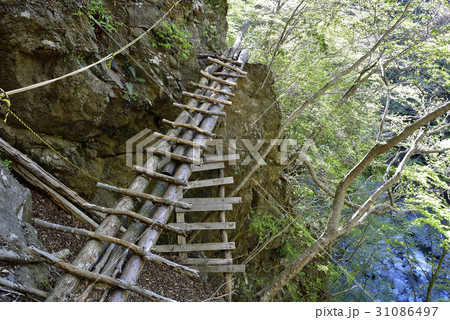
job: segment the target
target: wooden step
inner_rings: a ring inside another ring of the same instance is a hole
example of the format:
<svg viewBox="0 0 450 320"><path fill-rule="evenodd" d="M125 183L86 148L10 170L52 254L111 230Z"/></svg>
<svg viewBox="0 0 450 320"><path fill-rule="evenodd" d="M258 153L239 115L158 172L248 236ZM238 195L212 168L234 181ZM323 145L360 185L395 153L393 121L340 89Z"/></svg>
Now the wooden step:
<svg viewBox="0 0 450 320"><path fill-rule="evenodd" d="M227 100L218 99L207 96L196 94L184 91L183 90L182 94L199 100L202 100L216 104L220 104L232 106L232 102Z"/></svg>
<svg viewBox="0 0 450 320"><path fill-rule="evenodd" d="M214 204L224 204L226 203L231 204L242 203L242 198L240 197L228 197L223 198L183 198L182 200L185 202L196 205L201 204L207 205Z"/></svg>
<svg viewBox="0 0 450 320"><path fill-rule="evenodd" d="M134 165L132 169L133 169L133 171L141 174L152 179L156 179L156 180L168 182L172 184L177 185L187 186L188 182L164 174L158 173L152 170L146 169L148 168L141 167Z"/></svg>
<svg viewBox="0 0 450 320"><path fill-rule="evenodd" d="M127 216L133 219L144 223L153 228L174 232L180 235L187 236L186 230L180 228L175 226L170 226L168 223L167 225L146 217L138 214L132 211L128 211L118 210L112 208L108 208L91 204L86 202L83 207L88 210L92 210L104 213L119 216L123 216L121 215Z"/></svg>
<svg viewBox="0 0 450 320"><path fill-rule="evenodd" d="M173 103L174 106L180 108L184 110L189 110L195 112L197 112L213 116L226 116L226 113L224 112L216 112L202 109L194 107L191 107L187 105L177 103Z"/></svg>
<svg viewBox="0 0 450 320"><path fill-rule="evenodd" d="M174 142L178 144L182 144L187 145L194 148L199 148L203 150L207 150L207 146L198 144L192 141L185 140L177 137L173 137L169 136L156 132L154 132L153 135L158 138L169 141Z"/></svg>
<svg viewBox="0 0 450 320"><path fill-rule="evenodd" d="M206 86L198 83L195 83L191 81L190 84L194 86L196 86L203 89L213 92L234 97L235 95L234 93L223 90L213 88L213 87Z"/></svg>
<svg viewBox="0 0 450 320"><path fill-rule="evenodd" d="M210 163L204 164L197 166L193 166L192 168L192 172L200 172L212 170L223 169L225 168L225 164L222 162L218 162L216 163Z"/></svg>
<svg viewBox="0 0 450 320"><path fill-rule="evenodd" d="M181 259L177 262L183 265L232 265L232 259L222 258L183 258L185 259Z"/></svg>
<svg viewBox="0 0 450 320"><path fill-rule="evenodd" d="M190 268L198 270L199 272L208 273L241 273L245 272L245 265L191 265Z"/></svg>
<svg viewBox="0 0 450 320"><path fill-rule="evenodd" d="M192 208L190 204L182 201L173 200L159 197L152 195L131 190L125 188L121 188L113 186L98 182L96 187L106 190L122 194L123 195L140 198L146 200L148 200L156 204L172 205L179 208L188 209Z"/></svg>
<svg viewBox="0 0 450 320"><path fill-rule="evenodd" d="M235 250L235 242L230 242L224 243L218 242L220 243L207 243L193 244L171 245L157 245L151 250L159 253L180 252L203 251L208 251L231 250Z"/></svg>
<svg viewBox="0 0 450 320"><path fill-rule="evenodd" d="M187 189L191 189L198 188L216 186L224 185L228 184L232 184L235 182L234 181L233 177L226 177L222 178L217 178L202 180L200 180L188 182L188 186Z"/></svg>
<svg viewBox="0 0 450 320"><path fill-rule="evenodd" d="M220 56L214 55L202 54L197 55L198 59L214 58L225 62L240 66L243 64L239 61L236 61L236 60Z"/></svg>
<svg viewBox="0 0 450 320"><path fill-rule="evenodd" d="M221 61L221 60L210 57L208 57L208 60L214 63L216 63L220 65L233 71L237 72L242 75L247 75L247 72L246 72L242 70L237 67L225 62Z"/></svg>
<svg viewBox="0 0 450 320"><path fill-rule="evenodd" d="M196 230L232 230L236 229L236 223L234 222L200 222L198 223L169 223L168 226L173 228L177 230L193 231Z"/></svg>
<svg viewBox="0 0 450 320"><path fill-rule="evenodd" d="M222 78L215 77L210 74L203 71L200 71L201 75L205 77L212 81L218 82L218 83L232 87L237 86L237 83L235 82L231 82L226 80L220 79Z"/></svg>
<svg viewBox="0 0 450 320"><path fill-rule="evenodd" d="M210 205L202 204L193 204L190 209L180 208L175 208L175 212L195 212L216 211L229 211L233 210L232 204L224 203L222 204L208 204Z"/></svg>
<svg viewBox="0 0 450 320"><path fill-rule="evenodd" d="M193 159L190 157L183 156L168 152L158 150L158 149L151 147L147 147L146 149L147 151L157 155L163 156L171 159L177 161L185 163L193 164L198 165L201 163L200 159Z"/></svg>
<svg viewBox="0 0 450 320"><path fill-rule="evenodd" d="M240 155L236 153L234 154L224 155L220 155L204 154L203 157L203 163L213 163L218 162L235 161L240 159Z"/></svg>
<svg viewBox="0 0 450 320"><path fill-rule="evenodd" d="M181 127L189 129L194 130L200 133L210 137L215 138L216 136L215 134L207 131L203 129L196 126L194 126L190 124L175 122L170 121L166 119L163 119L162 122L166 123L172 126L173 127Z"/></svg>
<svg viewBox="0 0 450 320"><path fill-rule="evenodd" d="M234 78L245 78L246 76L247 75L237 74L233 74L226 72L216 72L212 74L213 76L220 77L220 76Z"/></svg>

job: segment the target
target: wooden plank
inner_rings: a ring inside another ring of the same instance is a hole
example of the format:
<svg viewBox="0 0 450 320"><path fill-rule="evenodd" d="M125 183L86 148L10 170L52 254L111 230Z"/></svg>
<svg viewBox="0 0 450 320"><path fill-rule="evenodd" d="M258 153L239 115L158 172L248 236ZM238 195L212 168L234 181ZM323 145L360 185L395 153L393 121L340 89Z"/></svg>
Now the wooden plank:
<svg viewBox="0 0 450 320"><path fill-rule="evenodd" d="M246 76L247 75L237 74L233 74L226 72L216 72L212 74L214 75L212 76L221 76L233 78L245 78Z"/></svg>
<svg viewBox="0 0 450 320"><path fill-rule="evenodd" d="M235 182L234 181L233 177L226 177L224 178L216 178L212 179L200 180L188 182L188 186L187 189L201 188L204 187L216 186L228 184L232 184Z"/></svg>
<svg viewBox="0 0 450 320"><path fill-rule="evenodd" d="M188 209L192 206L186 202L180 201L167 199L144 193L134 191L129 189L117 187L98 182L96 187L106 190L118 193L123 195L145 199L157 204L172 205L176 207L185 208L183 209Z"/></svg>
<svg viewBox="0 0 450 320"><path fill-rule="evenodd" d="M232 102L227 100L218 99L203 95L192 93L185 91L183 91L182 94L199 100L202 100L216 104L221 104L231 106L232 104Z"/></svg>
<svg viewBox="0 0 450 320"><path fill-rule="evenodd" d="M194 212L215 211L229 211L233 210L232 204L223 203L221 204L213 204L209 205L201 204L197 204L191 205L190 209L179 208L175 208L175 212Z"/></svg>
<svg viewBox="0 0 450 320"><path fill-rule="evenodd" d="M191 265L190 267L199 271L199 272L210 273L241 273L245 272L245 265L213 265L215 266L207 265Z"/></svg>
<svg viewBox="0 0 450 320"><path fill-rule="evenodd" d="M195 230L232 230L236 229L236 223L234 222L201 222L197 223L169 223L168 226L173 228L177 230L182 229L180 230L184 230L187 232Z"/></svg>
<svg viewBox="0 0 450 320"><path fill-rule="evenodd" d="M168 152L158 150L158 149L151 147L147 147L146 150L151 153L169 158L176 161L192 164L200 164L200 159L194 159L190 157L183 156Z"/></svg>
<svg viewBox="0 0 450 320"><path fill-rule="evenodd" d="M161 121L170 125L175 128L176 127L181 127L196 131L200 133L210 137L215 138L216 136L215 134L196 126L189 124L177 122L173 122L166 119L164 119Z"/></svg>
<svg viewBox="0 0 450 320"><path fill-rule="evenodd" d="M204 54L200 54L196 57L199 59L206 59L210 57L213 58L218 59L225 62L234 64L240 66L242 65L242 63L233 59L228 58L215 55Z"/></svg>
<svg viewBox="0 0 450 320"><path fill-rule="evenodd" d="M198 87L209 91L226 95L235 97L235 94L233 93L222 90L207 86L197 83L195 83L191 81L190 84Z"/></svg>
<svg viewBox="0 0 450 320"><path fill-rule="evenodd" d="M226 197L222 198L183 198L182 200L185 202L196 205L201 204L207 205L214 204L231 204L242 203L242 198L240 197Z"/></svg>
<svg viewBox="0 0 450 320"><path fill-rule="evenodd" d="M233 71L237 72L242 75L247 75L247 72L244 71L239 68L225 62L220 61L222 60L211 58L213 57L208 57L208 60L214 63L216 63L220 65Z"/></svg>
<svg viewBox="0 0 450 320"><path fill-rule="evenodd" d="M192 168L192 172L201 172L205 171L221 169L225 168L225 164L222 162L217 162L215 163L211 163L203 164L199 166L193 166Z"/></svg>
<svg viewBox="0 0 450 320"><path fill-rule="evenodd" d="M222 78L215 77L210 74L207 73L203 71L200 71L200 72L204 77L216 82L218 82L218 83L232 87L237 86L237 83L235 82L231 82L226 80L220 79Z"/></svg>
<svg viewBox="0 0 450 320"><path fill-rule="evenodd" d="M147 177L161 181L163 181L171 183L175 185L178 185L187 186L188 182L178 179L174 178L174 177L159 173L156 172L152 170L142 167L134 165L132 169L133 169L134 172L137 172L142 174Z"/></svg>
<svg viewBox="0 0 450 320"><path fill-rule="evenodd" d="M213 163L218 162L235 161L240 159L240 155L236 153L235 154L223 155L217 155L207 154L203 155L203 163Z"/></svg>
<svg viewBox="0 0 450 320"><path fill-rule="evenodd" d="M185 259L180 259L178 262L183 265L232 265L232 259L228 258L187 258Z"/></svg>
<svg viewBox="0 0 450 320"><path fill-rule="evenodd" d="M215 116L226 116L226 113L217 111L217 112L206 110L199 108L193 107L186 105L177 103L173 103L174 106L180 108L184 110L188 110L205 114Z"/></svg>
<svg viewBox="0 0 450 320"><path fill-rule="evenodd" d="M203 150L207 150L207 146L198 144L191 141L185 140L177 137L173 137L169 136L156 132L153 133L154 136L162 139L165 140L177 143L178 144L182 144L190 146L194 148L199 148Z"/></svg>
<svg viewBox="0 0 450 320"><path fill-rule="evenodd" d="M226 243L203 243L195 244L173 245L155 245L152 251L160 253L179 252L202 251L212 251L227 250L231 250L235 249L235 242L230 242Z"/></svg>
<svg viewBox="0 0 450 320"><path fill-rule="evenodd" d="M88 210L92 210L118 216L124 215L129 217L133 219L144 223L148 225L153 228L156 228L168 231L174 232L180 235L187 236L186 231L182 229L163 224L157 221L138 214L134 212L125 210L119 210L95 205L88 203L86 203L82 206Z"/></svg>

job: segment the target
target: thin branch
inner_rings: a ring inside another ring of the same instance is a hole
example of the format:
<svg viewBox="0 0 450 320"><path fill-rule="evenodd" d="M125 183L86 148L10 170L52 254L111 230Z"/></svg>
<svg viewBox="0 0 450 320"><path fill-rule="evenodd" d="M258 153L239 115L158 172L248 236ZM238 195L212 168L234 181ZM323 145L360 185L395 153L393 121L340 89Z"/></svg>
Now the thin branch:
<svg viewBox="0 0 450 320"><path fill-rule="evenodd" d="M432 150L416 149L415 148L414 153L421 153L425 154L438 153L442 153L450 151L450 146L449 148L439 149Z"/></svg>

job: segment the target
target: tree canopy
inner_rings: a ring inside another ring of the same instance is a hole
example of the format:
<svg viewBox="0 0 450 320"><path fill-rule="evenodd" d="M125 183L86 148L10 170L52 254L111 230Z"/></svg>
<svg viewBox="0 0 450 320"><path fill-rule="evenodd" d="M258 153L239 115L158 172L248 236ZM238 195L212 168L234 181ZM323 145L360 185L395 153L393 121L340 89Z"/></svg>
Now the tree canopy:
<svg viewBox="0 0 450 320"><path fill-rule="evenodd" d="M290 219L295 220L298 238L304 238L306 231L310 240L307 248L298 248L284 271L261 289L260 300L269 300L303 269L312 258L327 251L326 247L345 237L353 238L362 236L360 230L372 226L380 215L391 217L388 221L398 234L406 233L405 229L395 225L395 217L401 217L410 224L428 226L437 232L442 261L449 245L450 199L450 60L450 7L447 1L410 1L376 0L367 1L339 0L328 1L316 0L290 1L230 0L229 25L232 35L248 18L251 22L250 35L245 36L246 46L251 49L253 61L267 64L275 78L275 88L285 119L277 138L287 135L297 143L291 151L294 160L285 171L295 187L292 196L296 204L296 212ZM259 167L256 163L248 173L249 178ZM272 111L273 106L261 106L264 113ZM231 192L236 194L246 179ZM272 147L268 145L262 155L266 156ZM439 259L435 258L436 267Z"/></svg>

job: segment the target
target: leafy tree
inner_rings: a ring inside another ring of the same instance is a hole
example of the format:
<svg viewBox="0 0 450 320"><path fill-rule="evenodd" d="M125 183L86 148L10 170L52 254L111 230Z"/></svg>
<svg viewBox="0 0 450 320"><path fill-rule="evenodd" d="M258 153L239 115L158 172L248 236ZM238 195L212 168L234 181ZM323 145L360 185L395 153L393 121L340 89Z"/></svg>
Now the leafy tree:
<svg viewBox="0 0 450 320"><path fill-rule="evenodd" d="M386 213L401 214L412 211L420 212L420 218L414 222L429 225L447 237L442 247L448 246L450 216L448 206L449 172L449 76L449 5L443 1L394 1L374 0L362 3L357 1L267 1L251 0L243 2L232 0L229 26L236 29L249 15L253 20L253 28L246 44L255 54L253 59L268 64L275 75L279 101L285 114L285 120L274 138L281 138L287 133L299 142L297 153L301 162L291 169L291 178L298 183L299 207L309 205L303 201L329 201L322 209L310 213L322 218L316 227L316 241L298 255L260 294L261 301L269 300L313 259L328 246L357 227L366 225L369 217ZM257 162L229 195L236 194L260 166ZM265 158L274 146L268 145L261 155ZM303 167L310 173L310 179L304 177ZM299 190L311 190L309 198ZM317 195L319 189L329 200ZM305 142L310 140L311 147L305 148ZM264 112L270 112L269 105Z"/></svg>

